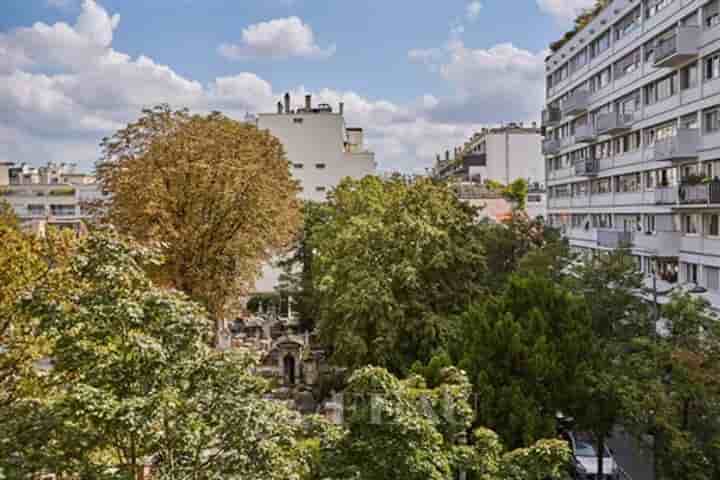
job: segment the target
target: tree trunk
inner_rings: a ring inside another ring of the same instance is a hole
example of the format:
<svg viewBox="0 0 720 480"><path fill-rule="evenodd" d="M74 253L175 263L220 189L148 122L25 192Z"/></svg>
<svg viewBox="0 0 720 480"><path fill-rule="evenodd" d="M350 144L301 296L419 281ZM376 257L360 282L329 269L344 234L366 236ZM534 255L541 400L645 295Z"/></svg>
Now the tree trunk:
<svg viewBox="0 0 720 480"><path fill-rule="evenodd" d="M602 480L604 473L604 465L603 458L604 460L605 440L605 434L596 435L597 447L597 478Z"/></svg>

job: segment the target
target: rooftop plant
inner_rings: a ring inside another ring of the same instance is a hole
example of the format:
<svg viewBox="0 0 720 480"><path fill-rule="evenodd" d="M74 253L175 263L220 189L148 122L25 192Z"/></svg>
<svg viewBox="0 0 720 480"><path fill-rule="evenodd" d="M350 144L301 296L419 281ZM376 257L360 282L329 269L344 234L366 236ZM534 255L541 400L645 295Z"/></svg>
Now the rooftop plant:
<svg viewBox="0 0 720 480"><path fill-rule="evenodd" d="M574 27L565 33L562 38L550 44L550 49L553 54L560 49L580 31L602 12L603 9L610 4L612 0L595 0L595 5L591 7L582 10L578 15L574 21Z"/></svg>

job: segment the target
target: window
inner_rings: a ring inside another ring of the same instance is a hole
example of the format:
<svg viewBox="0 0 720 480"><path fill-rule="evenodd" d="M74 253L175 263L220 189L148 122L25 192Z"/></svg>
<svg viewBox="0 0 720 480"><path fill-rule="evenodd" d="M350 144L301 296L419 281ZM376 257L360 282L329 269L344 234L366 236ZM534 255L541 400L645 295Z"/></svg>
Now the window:
<svg viewBox="0 0 720 480"><path fill-rule="evenodd" d="M591 194L602 194L611 193L611 185L610 178L608 177L592 181L591 186Z"/></svg>
<svg viewBox="0 0 720 480"><path fill-rule="evenodd" d="M75 215L75 210L76 210L74 205L50 205L51 215L56 216L71 216Z"/></svg>
<svg viewBox="0 0 720 480"><path fill-rule="evenodd" d="M646 234L653 234L656 232L656 228L655 215L645 215L644 222L644 230Z"/></svg>
<svg viewBox="0 0 720 480"><path fill-rule="evenodd" d="M698 129L698 116L695 112L681 117L680 122L680 128L687 129Z"/></svg>
<svg viewBox="0 0 720 480"><path fill-rule="evenodd" d="M618 79L638 69L640 64L641 55L639 49L626 56L620 60L615 64L614 75L615 79Z"/></svg>
<svg viewBox="0 0 720 480"><path fill-rule="evenodd" d="M326 191L326 187L322 186L317 186L315 190L318 192L324 192Z"/></svg>
<svg viewBox="0 0 720 480"><path fill-rule="evenodd" d="M707 235L715 237L720 236L720 215L716 214L710 214L706 216L706 229Z"/></svg>
<svg viewBox="0 0 720 480"><path fill-rule="evenodd" d="M584 49L570 59L570 71L573 72L577 71L587 63L587 54L585 49Z"/></svg>
<svg viewBox="0 0 720 480"><path fill-rule="evenodd" d="M318 163L317 165L316 163L316 168L319 169L324 169L326 168L326 164L322 163Z"/></svg>
<svg viewBox="0 0 720 480"><path fill-rule="evenodd" d="M616 24L615 29L615 35L616 41L626 36L630 33L637 29L640 23L641 11L639 7L624 17Z"/></svg>
<svg viewBox="0 0 720 480"><path fill-rule="evenodd" d="M640 171L635 173L629 174L616 177L616 192L627 193L642 191L641 175Z"/></svg>
<svg viewBox="0 0 720 480"><path fill-rule="evenodd" d="M293 163L293 168L298 169L303 169L304 165L301 163L295 163L294 165Z"/></svg>
<svg viewBox="0 0 720 480"><path fill-rule="evenodd" d="M704 60L704 78L707 80L715 79L720 77L720 53L716 53L709 57Z"/></svg>
<svg viewBox="0 0 720 480"><path fill-rule="evenodd" d="M705 278L705 287L709 290L717 291L720 287L720 269L716 268L717 267L704 266Z"/></svg>
<svg viewBox="0 0 720 480"><path fill-rule="evenodd" d="M686 282L698 284L698 265L696 264L686 263L685 266Z"/></svg>
<svg viewBox="0 0 720 480"><path fill-rule="evenodd" d="M302 124L304 120L303 118L294 118L293 121L296 124Z"/></svg>
<svg viewBox="0 0 720 480"><path fill-rule="evenodd" d="M32 215L44 215L45 213L45 206L43 205L34 205L30 204L32 205L27 205L27 209L29 214Z"/></svg>
<svg viewBox="0 0 720 480"><path fill-rule="evenodd" d="M687 89L696 87L698 84L698 67L696 62L683 68L680 73L680 77L681 89Z"/></svg>
<svg viewBox="0 0 720 480"><path fill-rule="evenodd" d="M704 25L706 29L712 28L720 23L720 2L717 0L708 3L704 8Z"/></svg>
<svg viewBox="0 0 720 480"><path fill-rule="evenodd" d="M600 90L610 84L611 78L611 69L612 68L608 67L593 77L589 80L589 88L592 93L596 92Z"/></svg>
<svg viewBox="0 0 720 480"><path fill-rule="evenodd" d="M711 109L707 110L703 113L704 130L706 133L710 133L717 132L720 128L720 108L716 107Z"/></svg>
<svg viewBox="0 0 720 480"><path fill-rule="evenodd" d="M610 33L611 32L607 31L598 38L591 42L589 49L590 49L590 58L595 58L596 57L605 51L610 48Z"/></svg>
<svg viewBox="0 0 720 480"><path fill-rule="evenodd" d="M646 7L646 15L645 13L646 18L650 18L656 14L663 10L673 2L673 0L648 0Z"/></svg>
<svg viewBox="0 0 720 480"><path fill-rule="evenodd" d="M664 100L672 96L676 91L675 74L672 75L645 86L645 103L648 105Z"/></svg>
<svg viewBox="0 0 720 480"><path fill-rule="evenodd" d="M695 235L699 234L699 230L700 224L699 214L688 214L682 216L682 233L686 235Z"/></svg>

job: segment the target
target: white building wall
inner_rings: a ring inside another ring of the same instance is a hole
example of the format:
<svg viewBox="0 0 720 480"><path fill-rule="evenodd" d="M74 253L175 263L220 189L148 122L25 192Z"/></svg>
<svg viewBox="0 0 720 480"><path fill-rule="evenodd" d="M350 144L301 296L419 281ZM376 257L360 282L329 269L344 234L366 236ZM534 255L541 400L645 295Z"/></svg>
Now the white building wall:
<svg viewBox="0 0 720 480"><path fill-rule="evenodd" d="M337 185L345 177L359 178L376 173L376 165L373 152L346 153L346 132L344 119L341 115L332 113L292 113L290 114L259 114L258 119L258 128L267 130L281 141L285 149L293 177L299 180L303 189L301 196L304 200L324 201L328 191Z"/></svg>
<svg viewBox="0 0 720 480"><path fill-rule="evenodd" d="M346 177L357 179L376 174L377 166L373 152L367 151L363 145L357 143L363 141L362 132L357 129L347 131L343 115L336 113L301 113L279 113L258 115L257 126L262 130L267 130L281 141L285 149L292 175L300 182L302 189L300 196L303 200L324 201L328 193ZM277 258L269 264L264 265L259 279L255 285L255 292L272 292L277 287L282 271L273 265L277 262Z"/></svg>

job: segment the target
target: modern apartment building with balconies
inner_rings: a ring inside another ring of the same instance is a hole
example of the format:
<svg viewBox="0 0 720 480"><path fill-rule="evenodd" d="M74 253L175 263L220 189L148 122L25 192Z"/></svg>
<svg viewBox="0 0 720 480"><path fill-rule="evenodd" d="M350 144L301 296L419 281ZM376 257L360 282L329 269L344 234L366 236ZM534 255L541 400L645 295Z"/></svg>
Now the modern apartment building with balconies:
<svg viewBox="0 0 720 480"><path fill-rule="evenodd" d="M49 226L79 230L83 221L88 217L87 205L100 199L101 194L94 177L89 174L78 172L74 164L61 164L49 163L45 166L35 167L25 164L18 165L8 162L0 162L0 201L5 201L11 206L25 228L41 233Z"/></svg>
<svg viewBox="0 0 720 480"><path fill-rule="evenodd" d="M663 280L701 285L720 297L720 0L613 0L585 26L546 58L546 106L542 114L548 193L548 220L561 228L574 248L596 250L629 247L643 272L658 274Z"/></svg>

